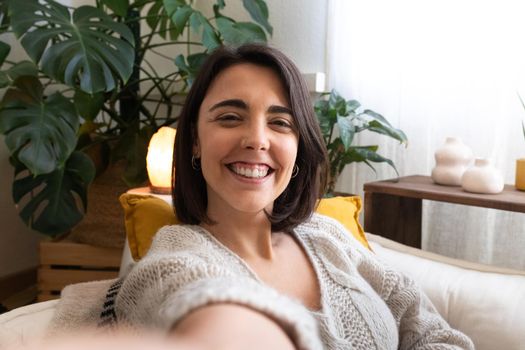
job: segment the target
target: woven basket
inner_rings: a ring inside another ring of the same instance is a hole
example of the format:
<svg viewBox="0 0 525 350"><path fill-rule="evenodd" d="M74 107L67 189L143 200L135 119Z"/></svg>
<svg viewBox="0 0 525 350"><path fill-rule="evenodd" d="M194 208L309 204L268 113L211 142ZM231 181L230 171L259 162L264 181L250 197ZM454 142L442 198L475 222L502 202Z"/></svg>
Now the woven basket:
<svg viewBox="0 0 525 350"><path fill-rule="evenodd" d="M119 196L127 191L128 187L121 178L124 168L122 164L116 164L108 168L104 173L97 177L89 189L88 196L88 208L87 213L81 223L72 229L68 239L74 242L88 244L93 246L113 248L122 248L125 241L124 213L119 201Z"/></svg>

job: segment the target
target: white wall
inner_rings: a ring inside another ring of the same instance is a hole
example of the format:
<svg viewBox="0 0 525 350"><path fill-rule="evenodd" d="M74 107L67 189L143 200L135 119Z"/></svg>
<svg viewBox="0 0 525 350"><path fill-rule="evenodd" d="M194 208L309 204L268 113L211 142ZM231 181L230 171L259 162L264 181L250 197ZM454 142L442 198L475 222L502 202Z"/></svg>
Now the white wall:
<svg viewBox="0 0 525 350"><path fill-rule="evenodd" d="M325 72L326 12L327 6L326 1L306 0L267 0L270 16L269 20L274 29L274 33L268 42L273 46L281 50L295 61L303 73ZM0 139L0 277L37 265L37 247L39 235L33 232L24 225L16 212L11 196L11 188L13 172L8 160L8 153L2 136ZM225 14L241 20L248 20L249 16L244 9L240 0L229 0L225 10ZM216 0L198 0L198 7L203 8L209 8ZM69 0L62 3L88 4L93 3L87 0Z"/></svg>

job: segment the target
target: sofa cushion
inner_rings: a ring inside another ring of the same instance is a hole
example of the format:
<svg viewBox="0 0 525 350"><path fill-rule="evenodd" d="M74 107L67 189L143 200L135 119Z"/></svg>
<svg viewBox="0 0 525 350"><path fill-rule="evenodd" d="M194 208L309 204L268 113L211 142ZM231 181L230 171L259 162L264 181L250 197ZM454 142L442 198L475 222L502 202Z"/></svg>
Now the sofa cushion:
<svg viewBox="0 0 525 350"><path fill-rule="evenodd" d="M8 348L11 346L19 346L25 344L29 341L39 338L43 336L49 323L53 317L58 300L53 300L42 302L19 308L4 314L0 315L0 348Z"/></svg>
<svg viewBox="0 0 525 350"><path fill-rule="evenodd" d="M513 270L496 268L445 257L439 255L403 245L378 236L367 234L370 244L377 255L388 264L417 281L435 306L438 311L449 323L453 327L463 332L472 338L477 350L510 349L522 349L525 342L525 272Z"/></svg>

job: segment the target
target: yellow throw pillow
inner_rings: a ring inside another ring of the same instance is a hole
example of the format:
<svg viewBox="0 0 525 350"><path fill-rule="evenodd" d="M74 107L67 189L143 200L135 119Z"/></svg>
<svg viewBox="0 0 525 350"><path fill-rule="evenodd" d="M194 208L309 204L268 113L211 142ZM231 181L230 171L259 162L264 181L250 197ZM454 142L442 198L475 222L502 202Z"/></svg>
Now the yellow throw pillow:
<svg viewBox="0 0 525 350"><path fill-rule="evenodd" d="M167 203L163 200L150 195L134 194L127 193L120 196L120 201L125 213L125 226L130 250L133 258L137 261L141 259L147 252L151 244L152 239L156 232L162 227L166 225L172 225L180 223L175 214L172 206ZM324 215L332 217L342 223L366 248L370 249L362 227L359 223L358 219L361 208L361 199L357 196L350 197L337 197L322 199L319 204L317 212Z"/></svg>
<svg viewBox="0 0 525 350"><path fill-rule="evenodd" d="M160 228L167 225L172 225L180 223L175 214L171 205L170 205L163 200L150 195L132 194L126 193L120 196L120 202L124 210L125 216L125 225L128 242L132 257L137 261L141 259L148 251L153 237Z"/></svg>
<svg viewBox="0 0 525 350"><path fill-rule="evenodd" d="M338 221L361 243L367 248L371 249L366 238L364 231L359 221L359 216L362 206L361 198L358 196L336 196L338 197L326 198L321 199L316 212L323 215L328 216Z"/></svg>

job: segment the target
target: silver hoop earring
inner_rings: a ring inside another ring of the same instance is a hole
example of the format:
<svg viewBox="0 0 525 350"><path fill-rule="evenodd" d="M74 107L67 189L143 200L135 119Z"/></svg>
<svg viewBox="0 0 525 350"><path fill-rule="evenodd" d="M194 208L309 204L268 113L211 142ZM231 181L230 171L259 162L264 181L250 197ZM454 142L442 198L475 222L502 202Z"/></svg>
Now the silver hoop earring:
<svg viewBox="0 0 525 350"><path fill-rule="evenodd" d="M291 178L295 178L298 174L299 172L299 168L297 164L295 164L293 170Z"/></svg>
<svg viewBox="0 0 525 350"><path fill-rule="evenodd" d="M192 154L191 162L192 168L196 171L200 170L200 167L199 158L195 158L194 154L193 156Z"/></svg>

